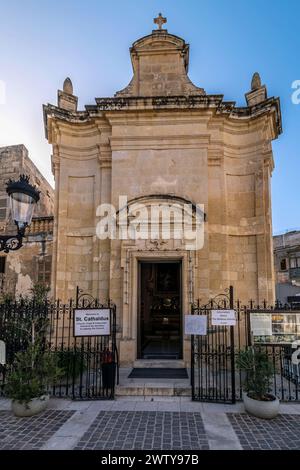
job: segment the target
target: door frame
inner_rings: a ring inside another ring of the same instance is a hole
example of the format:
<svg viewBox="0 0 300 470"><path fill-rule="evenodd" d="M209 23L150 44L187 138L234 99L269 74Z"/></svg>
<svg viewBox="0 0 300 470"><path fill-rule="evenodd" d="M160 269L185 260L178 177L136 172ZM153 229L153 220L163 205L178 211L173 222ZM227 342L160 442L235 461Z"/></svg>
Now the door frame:
<svg viewBox="0 0 300 470"><path fill-rule="evenodd" d="M136 356L138 360L153 361L153 359L144 359L142 356L142 350L141 339L142 335L141 328L141 303L142 297L141 282L142 264L171 264L173 263L179 265L179 286L180 308L179 328L180 330L180 348L178 361L183 359L183 344L184 340L183 323L183 261L182 257L176 258L156 258L148 258L144 259L142 258L137 260L138 264L137 269L137 312L137 345ZM163 358L158 359L163 361Z"/></svg>
<svg viewBox="0 0 300 470"><path fill-rule="evenodd" d="M121 266L123 270L123 277L122 284L123 288L120 294L120 283L118 282L118 291L115 296L119 295L120 297L118 305L122 316L119 335L120 361L122 365L133 366L137 360L137 332L138 320L137 322L139 304L138 293L138 261L166 261L173 260L182 262L182 323L184 327L184 316L190 312L191 305L195 296L195 292L198 292L198 280L197 271L198 265L197 252L182 249L180 245L175 247L173 245L168 249L164 246L163 250L162 248L153 249L152 244L149 248L145 243L140 241L140 246L121 244ZM183 332L183 359L182 363L188 366L190 364L191 350L191 337Z"/></svg>

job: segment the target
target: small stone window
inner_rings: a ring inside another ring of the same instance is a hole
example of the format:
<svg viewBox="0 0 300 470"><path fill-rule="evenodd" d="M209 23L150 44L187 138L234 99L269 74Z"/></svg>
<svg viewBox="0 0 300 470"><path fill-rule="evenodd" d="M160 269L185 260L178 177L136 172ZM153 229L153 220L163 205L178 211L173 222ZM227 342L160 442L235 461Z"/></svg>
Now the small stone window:
<svg viewBox="0 0 300 470"><path fill-rule="evenodd" d="M280 267L281 271L283 271L287 270L287 262L286 258L282 258L284 259L281 259L280 263Z"/></svg>

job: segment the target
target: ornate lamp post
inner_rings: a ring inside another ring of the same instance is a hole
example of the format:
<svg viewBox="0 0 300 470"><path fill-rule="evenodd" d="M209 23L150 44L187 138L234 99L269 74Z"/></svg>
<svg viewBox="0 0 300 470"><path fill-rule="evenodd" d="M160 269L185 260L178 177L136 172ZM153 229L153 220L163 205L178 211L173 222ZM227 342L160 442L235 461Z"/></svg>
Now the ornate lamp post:
<svg viewBox="0 0 300 470"><path fill-rule="evenodd" d="M25 229L31 223L34 207L35 204L39 201L40 193L35 187L29 183L29 176L25 175L20 175L20 179L16 181L10 179L7 183L7 187L6 190L9 196L10 202L11 216L17 226L17 235L10 235L0 236L0 251L4 251L6 253L17 250L22 247L22 241L25 234Z"/></svg>

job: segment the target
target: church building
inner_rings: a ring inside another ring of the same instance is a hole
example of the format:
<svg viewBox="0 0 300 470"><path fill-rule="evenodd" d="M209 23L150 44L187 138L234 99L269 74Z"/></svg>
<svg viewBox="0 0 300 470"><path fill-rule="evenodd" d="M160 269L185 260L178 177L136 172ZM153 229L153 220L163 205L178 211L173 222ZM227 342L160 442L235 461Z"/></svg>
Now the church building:
<svg viewBox="0 0 300 470"><path fill-rule="evenodd" d="M79 111L71 80L66 79L62 90L58 90L58 104L44 106L45 135L53 147L52 166L55 182L55 195L52 278L52 296L65 301L74 296L77 286L103 301L110 299L116 304L119 352L121 364L131 364L140 359L175 359L189 361L189 338L183 334L184 315L189 313L191 303L197 299L206 301L233 285L236 297L245 302L251 299L257 302L274 300L274 280L270 180L274 165L271 142L282 132L279 98L267 97L267 90L258 73L253 74L250 90L245 94L246 105L238 108L233 101L225 101L222 94L208 95L204 89L192 83L188 76L189 60L189 43L164 29L166 19L159 15L154 21L158 29L134 42L130 49L133 77L128 86L111 97L96 98L95 103ZM180 236L164 236L162 228L169 222L174 230L177 215L188 213L190 207L191 225L199 229L198 243L188 243L189 236L179 230ZM132 223L136 215L142 228L138 236L126 236L126 230ZM101 223L109 214L115 208L108 237L103 235ZM153 205L162 210L146 234ZM164 211L169 207L172 213L164 217Z"/></svg>

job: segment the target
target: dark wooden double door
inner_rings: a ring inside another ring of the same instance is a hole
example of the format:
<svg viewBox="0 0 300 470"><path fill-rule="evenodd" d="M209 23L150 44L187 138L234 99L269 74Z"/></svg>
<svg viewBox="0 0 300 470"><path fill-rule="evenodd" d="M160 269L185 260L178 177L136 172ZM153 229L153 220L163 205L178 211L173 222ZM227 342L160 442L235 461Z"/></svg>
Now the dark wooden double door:
<svg viewBox="0 0 300 470"><path fill-rule="evenodd" d="M139 262L139 294L138 357L144 359L178 359L182 358L182 324L181 305L182 301L181 296L181 261L176 261L158 262Z"/></svg>

